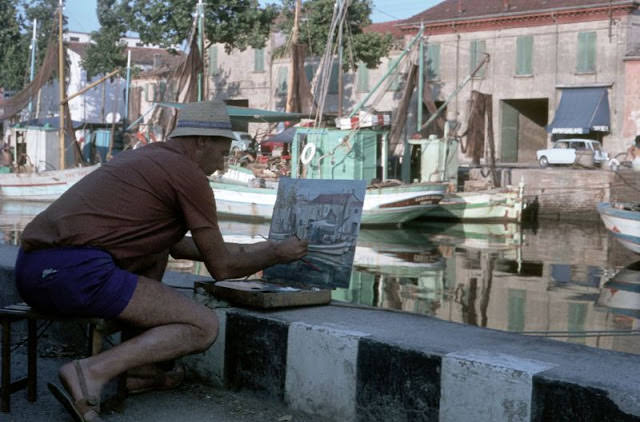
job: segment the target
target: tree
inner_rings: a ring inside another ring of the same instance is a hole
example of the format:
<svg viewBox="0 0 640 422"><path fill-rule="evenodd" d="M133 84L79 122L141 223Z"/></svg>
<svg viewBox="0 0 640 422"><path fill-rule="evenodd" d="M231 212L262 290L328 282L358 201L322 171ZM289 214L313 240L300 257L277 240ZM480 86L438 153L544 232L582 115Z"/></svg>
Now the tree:
<svg viewBox="0 0 640 422"><path fill-rule="evenodd" d="M121 15L115 7L118 0L97 0L97 12L98 20L101 26L99 31L95 31L91 33L91 38L93 42L87 49L86 56L82 62L83 67L87 73L88 80L99 74L106 74L118 68L124 68L126 65L126 58L124 53L126 45L121 40L126 33L127 28Z"/></svg>
<svg viewBox="0 0 640 422"><path fill-rule="evenodd" d="M57 39L58 35L57 28L58 17L57 12L59 0L23 0L22 5L26 14L24 25L26 31L25 36L28 43L30 43L33 26L33 20L37 18L37 51L36 68L41 63L49 43L52 38ZM63 32L67 23L67 18L63 14Z"/></svg>
<svg viewBox="0 0 640 422"><path fill-rule="evenodd" d="M389 34L369 33L364 33L363 28L370 24L371 4L370 0L352 0L349 5L343 31L344 57L344 70L355 69L358 62L363 62L369 68L375 68L380 65L382 57L387 56L392 46L392 38ZM299 42L307 44L308 55L322 55L326 46L332 17L335 4L335 0L310 0L303 3L302 21L299 28L300 33ZM285 19L279 26L281 30L287 34L291 31L293 19L293 10L294 0L283 0L283 14Z"/></svg>
<svg viewBox="0 0 640 422"><path fill-rule="evenodd" d="M0 3L0 20L3 24L0 27L0 86L6 90L18 90L22 88L27 80L29 65L29 52L28 45L25 41L22 16L18 14L17 0L5 0Z"/></svg>
<svg viewBox="0 0 640 422"><path fill-rule="evenodd" d="M256 48L263 47L271 29L271 25L277 14L277 7L270 5L260 8L257 0L207 0L205 4L205 29L206 39L212 43L224 43L227 51L236 48L242 50L250 46ZM166 47L177 45L187 38L191 31L197 0L122 0L120 12L125 19L131 31L137 32L143 42Z"/></svg>

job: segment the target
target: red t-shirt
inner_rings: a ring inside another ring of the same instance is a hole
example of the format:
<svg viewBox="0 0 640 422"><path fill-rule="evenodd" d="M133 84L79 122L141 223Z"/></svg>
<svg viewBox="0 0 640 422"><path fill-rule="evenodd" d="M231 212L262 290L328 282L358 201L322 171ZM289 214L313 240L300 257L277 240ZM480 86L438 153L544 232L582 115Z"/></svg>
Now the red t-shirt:
<svg viewBox="0 0 640 422"><path fill-rule="evenodd" d="M182 238L188 230L218 226L214 198L206 175L185 153L179 141L164 143L153 143L136 150L125 151L79 181L26 226L22 236L22 247L26 251L65 246L89 246L101 248L108 252L116 259L135 258L165 251Z"/></svg>

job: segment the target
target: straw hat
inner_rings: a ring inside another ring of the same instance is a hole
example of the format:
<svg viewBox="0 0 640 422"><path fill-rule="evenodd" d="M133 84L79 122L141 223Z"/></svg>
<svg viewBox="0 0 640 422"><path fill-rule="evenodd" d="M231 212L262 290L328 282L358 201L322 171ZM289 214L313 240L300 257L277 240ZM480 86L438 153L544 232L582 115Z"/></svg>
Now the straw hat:
<svg viewBox="0 0 640 422"><path fill-rule="evenodd" d="M187 103L179 110L177 122L175 128L169 136L169 138L192 136L205 136L233 138L232 127L225 103L218 101L206 101L202 102Z"/></svg>

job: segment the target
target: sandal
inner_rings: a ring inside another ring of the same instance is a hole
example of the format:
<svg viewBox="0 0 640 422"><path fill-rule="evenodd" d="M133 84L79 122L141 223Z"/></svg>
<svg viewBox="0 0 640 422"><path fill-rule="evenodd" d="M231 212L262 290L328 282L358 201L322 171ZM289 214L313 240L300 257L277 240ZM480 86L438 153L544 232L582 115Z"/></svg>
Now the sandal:
<svg viewBox="0 0 640 422"><path fill-rule="evenodd" d="M135 373L135 371L131 371L127 375L127 381L132 380L138 380L142 387L132 388L127 387L127 393L131 395L136 395L151 391L158 391L174 389L181 385L185 377L185 369L183 365L177 364L173 370L165 371L157 368L151 372L143 373Z"/></svg>
<svg viewBox="0 0 640 422"><path fill-rule="evenodd" d="M77 374L83 398L74 401L72 397L67 392L72 390L65 380L61 378L63 389L52 383L47 384L49 390L53 395L65 408L74 419L75 422L103 422L99 415L100 409L100 401L98 397L93 396L89 396L83 371L78 361L73 362Z"/></svg>

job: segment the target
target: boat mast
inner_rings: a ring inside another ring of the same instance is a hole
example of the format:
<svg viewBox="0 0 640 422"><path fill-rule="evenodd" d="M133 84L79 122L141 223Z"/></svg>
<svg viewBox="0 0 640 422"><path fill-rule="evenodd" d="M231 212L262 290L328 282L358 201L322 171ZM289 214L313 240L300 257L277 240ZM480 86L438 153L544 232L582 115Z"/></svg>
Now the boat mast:
<svg viewBox="0 0 640 422"><path fill-rule="evenodd" d="M343 33L344 19L341 19L339 24L338 39L338 79L338 108L337 112L338 118L342 118L343 106L344 85L343 58Z"/></svg>
<svg viewBox="0 0 640 422"><path fill-rule="evenodd" d="M59 0L58 19L58 64L59 86L59 96L60 100L59 113L59 123L60 127L59 132L59 169L65 169L64 126L64 106L63 100L65 96L64 83L64 58L63 41L62 37L63 33L63 14L62 10L63 6L63 0Z"/></svg>
<svg viewBox="0 0 640 422"><path fill-rule="evenodd" d="M289 85L288 83L287 97L285 111L287 112L300 111L298 110L294 110L295 102L300 103L300 98L294 98L298 95L296 74L298 62L294 58L297 53L296 48L299 41L299 24L301 4L301 0L296 0L295 5L294 18L291 39L291 61L292 67L290 75L288 79Z"/></svg>
<svg viewBox="0 0 640 422"><path fill-rule="evenodd" d="M420 36L419 47L419 73L418 84L417 107L417 131L420 132L422 128L423 114L423 106L424 74L424 38ZM424 34L424 25L425 24L421 23L420 32Z"/></svg>
<svg viewBox="0 0 640 422"><path fill-rule="evenodd" d="M203 34L204 28L204 8L202 0L198 0L196 15L197 13L198 43L198 47L201 59L204 57L204 38ZM198 101L202 101L203 99L204 84L203 83L203 72L198 72L198 80L197 78L198 86Z"/></svg>
<svg viewBox="0 0 640 422"><path fill-rule="evenodd" d="M128 120L129 98L129 94L131 78L131 49L128 49L127 54L127 60L126 79L125 98L124 121L124 126L126 126Z"/></svg>
<svg viewBox="0 0 640 422"><path fill-rule="evenodd" d="M30 82L32 82L34 78L35 74L35 65L36 43L37 19L33 19L33 32L31 46L31 52L30 75ZM32 117L33 105L33 97L31 97L29 103L28 110L30 119Z"/></svg>

